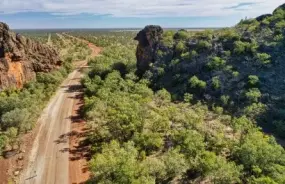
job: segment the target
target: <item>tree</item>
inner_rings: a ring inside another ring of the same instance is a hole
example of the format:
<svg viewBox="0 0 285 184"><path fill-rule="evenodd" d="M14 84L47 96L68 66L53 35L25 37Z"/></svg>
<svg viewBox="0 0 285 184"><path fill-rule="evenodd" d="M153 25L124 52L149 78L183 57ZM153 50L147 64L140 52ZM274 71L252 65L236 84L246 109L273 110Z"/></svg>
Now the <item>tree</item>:
<svg viewBox="0 0 285 184"><path fill-rule="evenodd" d="M184 174L188 168L185 157L183 154L180 154L178 149L172 149L162 156L163 163L164 162L166 174L167 177L170 178L178 177Z"/></svg>
<svg viewBox="0 0 285 184"><path fill-rule="evenodd" d="M176 46L176 52L181 53L185 50L185 43L183 41L179 41Z"/></svg>
<svg viewBox="0 0 285 184"><path fill-rule="evenodd" d="M201 80L199 80L199 78L195 76L194 76L190 78L188 82L190 84L191 88L199 88L203 89L206 88L206 82L205 82Z"/></svg>
<svg viewBox="0 0 285 184"><path fill-rule="evenodd" d="M4 114L1 119L3 128L6 129L10 127L14 127L19 128L20 131L25 131L31 129L31 122L29 122L30 118L30 111L29 113L28 109L19 109L17 108L13 110Z"/></svg>
<svg viewBox="0 0 285 184"><path fill-rule="evenodd" d="M269 176L274 179L279 179L278 172L282 175L285 171L285 167L280 165L285 163L284 150L281 146L277 144L273 137L265 135L260 132L251 132L243 138L242 138L241 142L241 146L235 148L234 153L235 157L239 160L241 164L243 164L245 170L251 173L253 169L259 168L261 170L261 174L265 176ZM282 168L278 170L272 169L279 165Z"/></svg>
<svg viewBox="0 0 285 184"><path fill-rule="evenodd" d="M262 64L268 64L272 61L270 61L271 56L269 54L265 53L258 53L256 56L257 60Z"/></svg>
<svg viewBox="0 0 285 184"><path fill-rule="evenodd" d="M220 88L221 84L220 85L220 80L218 76L214 77L212 79L212 84L213 88L217 90L218 89Z"/></svg>
<svg viewBox="0 0 285 184"><path fill-rule="evenodd" d="M185 93L184 96L184 102L186 102L191 103L191 102L193 99L193 94L187 93Z"/></svg>
<svg viewBox="0 0 285 184"><path fill-rule="evenodd" d="M258 102L258 101L262 94L261 93L258 88L254 88L250 89L247 93L246 91L246 96L249 101L252 102Z"/></svg>
<svg viewBox="0 0 285 184"><path fill-rule="evenodd" d="M203 51L208 50L212 48L212 44L209 42L205 40L199 40L197 45L197 49L200 51Z"/></svg>
<svg viewBox="0 0 285 184"><path fill-rule="evenodd" d="M18 134L18 130L16 128L12 127L8 129L6 133L7 138L7 142L11 147L13 151L14 149L14 147L16 144L19 145L18 142L19 144Z"/></svg>
<svg viewBox="0 0 285 184"><path fill-rule="evenodd" d="M156 92L155 97L158 103L162 105L166 103L169 103L171 100L171 96L169 92L165 89L161 89L163 90L158 90L160 91Z"/></svg>
<svg viewBox="0 0 285 184"><path fill-rule="evenodd" d="M134 148L132 143L126 144L122 149L117 141L113 141L109 144L104 145L102 149L102 153L95 155L90 162L90 167L94 174L96 182L101 183L131 183L136 178L137 170L137 164L138 164L136 159L138 155L138 151Z"/></svg>
<svg viewBox="0 0 285 184"><path fill-rule="evenodd" d="M179 40L187 40L189 37L189 32L188 34L187 30L179 30L176 34L175 32L174 39Z"/></svg>
<svg viewBox="0 0 285 184"><path fill-rule="evenodd" d="M248 77L248 81L249 85L254 86L258 84L259 82L259 80L258 76L255 75L251 75Z"/></svg>
<svg viewBox="0 0 285 184"><path fill-rule="evenodd" d="M203 174L204 178L208 178L211 182L216 183L222 184L235 183L240 183L240 179L239 179L241 167L239 167L233 162L227 162L226 159L220 156L217 156L212 152L205 151L201 156L199 162L199 168Z"/></svg>
<svg viewBox="0 0 285 184"><path fill-rule="evenodd" d="M0 155L2 155L2 151L3 152L5 147L7 143L8 138L7 137L5 134L0 134Z"/></svg>
<svg viewBox="0 0 285 184"><path fill-rule="evenodd" d="M235 41L234 44L234 53L239 54L243 54L244 53L246 48L245 44L241 41Z"/></svg>
<svg viewBox="0 0 285 184"><path fill-rule="evenodd" d="M207 65L208 68L212 70L217 70L215 69L221 70L225 65L226 63L227 62L219 57L214 57L212 58L211 59L211 60Z"/></svg>

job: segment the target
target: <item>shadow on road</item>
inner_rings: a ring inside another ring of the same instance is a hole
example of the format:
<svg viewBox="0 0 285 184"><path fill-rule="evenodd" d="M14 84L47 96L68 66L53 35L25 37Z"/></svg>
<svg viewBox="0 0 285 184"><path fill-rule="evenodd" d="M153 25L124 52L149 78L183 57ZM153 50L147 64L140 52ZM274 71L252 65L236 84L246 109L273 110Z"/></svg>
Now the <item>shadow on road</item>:
<svg viewBox="0 0 285 184"><path fill-rule="evenodd" d="M71 120L71 130L69 133L59 136L55 143L58 144L65 143L69 140L69 148L65 148L59 151L63 153L69 152L69 160L76 165L80 162L81 168L80 166L81 173L88 173L88 162L91 157L90 150L91 148L90 143L87 139L90 130L87 125L83 118L83 110L82 112L83 104L83 89L81 84L75 84L71 85L62 86L62 87L66 93L71 95L67 98L75 99L72 116L65 118ZM78 80L78 78L75 78L71 80Z"/></svg>

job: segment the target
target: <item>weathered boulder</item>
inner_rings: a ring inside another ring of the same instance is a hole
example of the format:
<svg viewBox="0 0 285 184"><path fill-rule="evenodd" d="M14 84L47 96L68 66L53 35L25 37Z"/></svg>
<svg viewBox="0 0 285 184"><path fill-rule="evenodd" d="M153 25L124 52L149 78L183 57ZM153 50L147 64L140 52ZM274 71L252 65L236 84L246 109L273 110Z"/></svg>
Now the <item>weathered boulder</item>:
<svg viewBox="0 0 285 184"><path fill-rule="evenodd" d="M137 56L137 75L142 76L147 69L148 71L150 63L154 62L155 56L158 46L158 44L162 38L163 30L160 26L149 25L144 28L144 29L140 31L134 39L138 41L139 43L137 47L136 58Z"/></svg>
<svg viewBox="0 0 285 184"><path fill-rule="evenodd" d="M263 15L259 16L255 19L260 22L267 18L272 16L272 14L265 14Z"/></svg>
<svg viewBox="0 0 285 184"><path fill-rule="evenodd" d="M35 78L37 72L49 72L54 69L58 68L62 63L60 59L57 51L49 46L45 45L24 37L11 31L8 25L0 22L0 90L2 90L10 87L14 87L21 88L23 84Z"/></svg>

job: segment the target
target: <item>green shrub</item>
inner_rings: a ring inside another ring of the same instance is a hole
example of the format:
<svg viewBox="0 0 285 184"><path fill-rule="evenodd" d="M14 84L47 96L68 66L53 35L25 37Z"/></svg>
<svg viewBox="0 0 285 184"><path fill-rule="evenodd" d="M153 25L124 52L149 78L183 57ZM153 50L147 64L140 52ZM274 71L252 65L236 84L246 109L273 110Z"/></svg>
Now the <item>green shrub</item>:
<svg viewBox="0 0 285 184"><path fill-rule="evenodd" d="M247 93L246 91L246 96L249 101L254 102L258 102L258 101L261 96L261 91L260 93L259 89L255 88L250 89Z"/></svg>
<svg viewBox="0 0 285 184"><path fill-rule="evenodd" d="M189 37L189 33L185 30L180 30L174 35L174 39L181 40L187 40Z"/></svg>
<svg viewBox="0 0 285 184"><path fill-rule="evenodd" d="M230 97L231 96L226 95L222 95L220 98L220 99L222 103L222 105L225 105L223 106L228 105Z"/></svg>
<svg viewBox="0 0 285 184"><path fill-rule="evenodd" d="M197 49L200 51L203 51L208 50L212 48L212 44L210 42L203 40L199 40L197 45Z"/></svg>
<svg viewBox="0 0 285 184"><path fill-rule="evenodd" d="M156 92L155 96L156 98L157 99L164 102L170 102L171 100L171 95L167 90L163 89L162 90L158 90L160 91Z"/></svg>
<svg viewBox="0 0 285 184"><path fill-rule="evenodd" d="M248 81L249 85L253 86L258 84L259 83L259 79L258 76L254 75L250 75L248 78Z"/></svg>
<svg viewBox="0 0 285 184"><path fill-rule="evenodd" d="M285 28L285 20L281 20L283 21L279 21L277 24L276 22L275 26L278 30L279 29Z"/></svg>
<svg viewBox="0 0 285 184"><path fill-rule="evenodd" d="M235 29L227 28L225 30L224 28L221 32L221 34L219 38L220 41L226 41L230 40L232 41L236 41L240 39L240 35L239 34Z"/></svg>
<svg viewBox="0 0 285 184"><path fill-rule="evenodd" d="M162 41L163 45L170 47L172 47L174 43L174 41L173 37L175 33L173 32L175 31L165 31L163 34Z"/></svg>
<svg viewBox="0 0 285 184"><path fill-rule="evenodd" d="M233 77L238 77L239 76L239 72L235 71L232 72Z"/></svg>
<svg viewBox="0 0 285 184"><path fill-rule="evenodd" d="M215 77L213 77L212 80L212 84L213 88L217 90L218 89L221 87L221 83L219 77L217 76Z"/></svg>
<svg viewBox="0 0 285 184"><path fill-rule="evenodd" d="M279 35L274 36L273 40L277 42L279 42L283 40L284 38L285 37L281 34L277 34Z"/></svg>
<svg viewBox="0 0 285 184"><path fill-rule="evenodd" d="M158 49L157 54L160 58L161 57L163 56L163 51L159 50Z"/></svg>
<svg viewBox="0 0 285 184"><path fill-rule="evenodd" d="M194 50L190 51L192 52L188 52L184 53L181 55L182 59L187 60L188 60L188 61L193 59L194 58L198 55L196 51Z"/></svg>
<svg viewBox="0 0 285 184"><path fill-rule="evenodd" d="M191 54L189 53L191 52L188 52L184 53L181 55L182 59L187 60L191 60L192 58Z"/></svg>
<svg viewBox="0 0 285 184"><path fill-rule="evenodd" d="M244 115L246 115L251 118L255 118L257 116L263 114L261 113L265 113L267 108L265 104L258 102L260 103L253 103L248 106L244 108ZM254 99L254 97L252 97L254 101L255 100L256 101L257 99Z"/></svg>
<svg viewBox="0 0 285 184"><path fill-rule="evenodd" d="M258 46L257 42L253 41L252 43L239 41L235 41L234 44L234 53L237 54L252 54L256 53Z"/></svg>
<svg viewBox="0 0 285 184"><path fill-rule="evenodd" d="M194 76L190 78L188 82L190 84L191 88L199 88L203 89L206 88L206 82L203 81L198 79L198 77Z"/></svg>
<svg viewBox="0 0 285 184"><path fill-rule="evenodd" d="M193 94L187 93L185 93L184 96L184 102L191 103L191 102L193 99Z"/></svg>
<svg viewBox="0 0 285 184"><path fill-rule="evenodd" d="M179 41L176 45L176 52L181 53L184 51L185 51L186 47L185 48L185 43L181 41Z"/></svg>
<svg viewBox="0 0 285 184"><path fill-rule="evenodd" d="M215 106L212 107L214 112L220 115L222 115L224 111L223 107Z"/></svg>
<svg viewBox="0 0 285 184"><path fill-rule="evenodd" d="M246 46L244 42L240 41L236 41L235 43L234 41L234 53L238 54L242 54L245 53Z"/></svg>
<svg viewBox="0 0 285 184"><path fill-rule="evenodd" d="M211 60L207 65L208 68L212 70L219 70L223 68L225 65L226 63L227 62L219 57L214 57L212 58L211 59Z"/></svg>
<svg viewBox="0 0 285 184"><path fill-rule="evenodd" d="M265 53L257 53L256 57L259 62L259 63L264 64L268 64L272 62L270 60L271 56L269 54Z"/></svg>
<svg viewBox="0 0 285 184"><path fill-rule="evenodd" d="M5 147L7 144L7 138L8 140L7 136L2 133L0 133L0 155L1 157L3 150L4 152Z"/></svg>

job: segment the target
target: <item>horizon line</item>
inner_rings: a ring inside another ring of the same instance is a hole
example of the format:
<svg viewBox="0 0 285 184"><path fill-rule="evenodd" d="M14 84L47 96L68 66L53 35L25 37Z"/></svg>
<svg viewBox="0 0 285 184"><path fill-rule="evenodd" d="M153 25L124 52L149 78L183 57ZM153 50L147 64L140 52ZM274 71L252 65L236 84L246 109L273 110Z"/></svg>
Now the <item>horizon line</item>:
<svg viewBox="0 0 285 184"><path fill-rule="evenodd" d="M100 30L105 29L129 29L131 30L142 29L145 27L115 27L111 28L109 27L95 28L86 28L82 27L84 28L13 28L10 30L64 30L68 29L73 30L81 30L79 29L86 30L90 29L88 30L96 29ZM160 26L164 29L219 29L231 27L232 26L216 27L166 27Z"/></svg>

